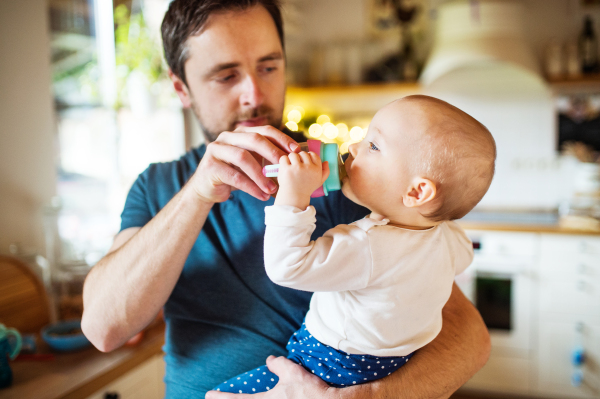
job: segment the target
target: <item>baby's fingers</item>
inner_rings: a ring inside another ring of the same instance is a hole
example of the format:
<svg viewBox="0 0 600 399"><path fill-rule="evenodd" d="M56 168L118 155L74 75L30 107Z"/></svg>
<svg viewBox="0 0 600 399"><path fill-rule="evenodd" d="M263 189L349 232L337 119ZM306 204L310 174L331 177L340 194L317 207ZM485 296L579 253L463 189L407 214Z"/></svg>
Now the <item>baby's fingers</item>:
<svg viewBox="0 0 600 399"><path fill-rule="evenodd" d="M319 156L315 153L313 152L309 152L308 154L312 163L318 166L321 165L321 160Z"/></svg>
<svg viewBox="0 0 600 399"><path fill-rule="evenodd" d="M299 153L299 156L302 162L302 163L311 165L309 164L313 163L311 155L310 154L312 153L308 153L303 151Z"/></svg>

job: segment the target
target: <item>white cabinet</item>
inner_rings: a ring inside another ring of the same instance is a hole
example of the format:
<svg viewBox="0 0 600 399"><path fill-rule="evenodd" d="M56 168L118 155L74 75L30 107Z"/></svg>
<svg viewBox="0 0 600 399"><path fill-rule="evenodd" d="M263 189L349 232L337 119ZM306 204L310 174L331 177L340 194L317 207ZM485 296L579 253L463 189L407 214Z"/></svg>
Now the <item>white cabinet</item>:
<svg viewBox="0 0 600 399"><path fill-rule="evenodd" d="M540 283L538 360L538 384L537 391L545 396L560 398L600 398L600 238L588 236L542 234L540 250ZM584 363L578 366L573 363L573 357L578 350L584 354ZM584 381L578 386L574 386L571 381L582 377Z"/></svg>
<svg viewBox="0 0 600 399"><path fill-rule="evenodd" d="M163 399L165 394L165 386L163 380L165 373L165 366L162 354L155 356L127 373L121 377L89 397L87 399L103 399L110 397L121 399ZM116 394L116 396L110 396L110 394Z"/></svg>

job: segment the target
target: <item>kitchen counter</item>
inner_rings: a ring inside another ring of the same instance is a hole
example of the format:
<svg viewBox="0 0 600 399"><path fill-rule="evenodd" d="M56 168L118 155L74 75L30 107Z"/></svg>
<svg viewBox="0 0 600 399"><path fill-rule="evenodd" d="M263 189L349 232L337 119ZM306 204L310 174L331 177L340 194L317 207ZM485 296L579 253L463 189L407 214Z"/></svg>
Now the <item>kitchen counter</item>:
<svg viewBox="0 0 600 399"><path fill-rule="evenodd" d="M458 220L459 225L466 230L483 230L500 231L523 232L546 233L584 235L600 236L600 232L581 230L569 229L561 227L557 224L532 224L510 223L494 222L470 220L466 221Z"/></svg>
<svg viewBox="0 0 600 399"><path fill-rule="evenodd" d="M134 346L125 346L109 353L103 353L92 347L79 351L68 353L54 353L54 360L18 360L11 362L11 366L13 373L13 384L8 388L0 389L0 399L75 399L86 398L131 370L158 354L162 353L162 346L164 342L164 323L160 322L147 330L141 342Z"/></svg>
<svg viewBox="0 0 600 399"><path fill-rule="evenodd" d="M473 210L463 218L457 221L464 229L471 230L481 230L504 231L523 232L546 233L584 235L600 235L600 231L595 231L567 228L560 225L558 213L554 211L485 210Z"/></svg>

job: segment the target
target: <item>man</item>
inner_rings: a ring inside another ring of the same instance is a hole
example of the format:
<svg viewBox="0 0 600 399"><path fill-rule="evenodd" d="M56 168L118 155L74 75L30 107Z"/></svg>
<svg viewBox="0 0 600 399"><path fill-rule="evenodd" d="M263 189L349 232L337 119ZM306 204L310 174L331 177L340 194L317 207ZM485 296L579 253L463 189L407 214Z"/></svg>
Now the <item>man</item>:
<svg viewBox="0 0 600 399"><path fill-rule="evenodd" d="M184 107L192 107L210 144L191 151L177 162L151 165L132 186L122 217L122 227L109 253L92 270L85 283L82 328L91 342L103 352L116 349L148 324L163 306L167 325L165 350L167 398L203 397L206 390L239 373L263 364L268 355L284 356L288 337L299 327L307 309L311 294L279 287L268 281L263 265L264 206L271 204L276 187L261 174L260 156L275 164L281 155L298 150L299 135L287 135L279 131L284 102L285 84L282 22L277 0L175 0L170 6L162 25L163 43L173 85ZM337 390L282 357L268 359L269 368L281 377L276 388L256 398L318 398L322 397L375 398L446 398L486 362L490 347L489 336L478 313L455 286L443 313L444 325L439 337L416 354L408 365L379 382ZM337 192L313 202L319 216L315 237L338 223L350 223L367 213ZM206 397L229 396L215 391Z"/></svg>

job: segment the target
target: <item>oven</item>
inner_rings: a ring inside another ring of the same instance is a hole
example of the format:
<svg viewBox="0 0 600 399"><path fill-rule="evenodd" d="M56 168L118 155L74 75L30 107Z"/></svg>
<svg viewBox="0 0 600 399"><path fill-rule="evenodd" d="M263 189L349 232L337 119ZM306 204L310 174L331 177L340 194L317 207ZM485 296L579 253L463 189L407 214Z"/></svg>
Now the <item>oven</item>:
<svg viewBox="0 0 600 399"><path fill-rule="evenodd" d="M535 233L497 232L470 230L466 232L474 243L474 261L464 273L456 277L456 281L460 288L479 310L490 332L492 347L491 355L487 364L464 386L471 389L518 394L529 394L533 388L535 372L535 354L534 325L537 291L535 268L539 242Z"/></svg>

